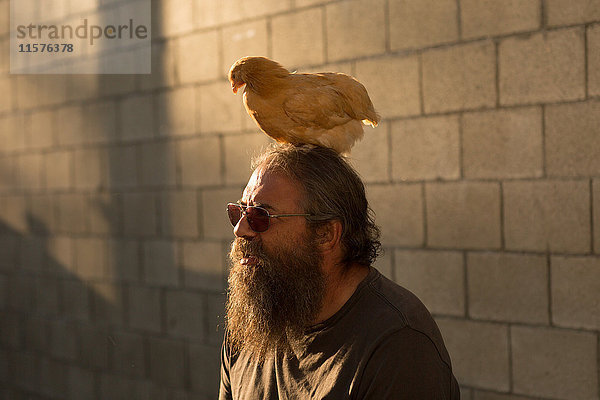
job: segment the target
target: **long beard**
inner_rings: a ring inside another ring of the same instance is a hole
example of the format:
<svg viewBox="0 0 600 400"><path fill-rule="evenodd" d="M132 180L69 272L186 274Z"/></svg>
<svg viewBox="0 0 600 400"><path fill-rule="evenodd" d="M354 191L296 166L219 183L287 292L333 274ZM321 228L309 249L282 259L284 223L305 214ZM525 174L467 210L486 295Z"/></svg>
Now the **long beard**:
<svg viewBox="0 0 600 400"><path fill-rule="evenodd" d="M299 343L304 331L315 319L321 307L325 289L325 279L320 268L322 257L315 242L314 236L309 236L301 243L274 249L272 254L267 253L258 241L238 238L233 242L229 256L232 264L228 280L229 284L228 297L226 306L228 339L234 350L248 349L261 360L276 349L286 350L294 348ZM245 265L240 264L241 259L249 256L255 257L257 262Z"/></svg>

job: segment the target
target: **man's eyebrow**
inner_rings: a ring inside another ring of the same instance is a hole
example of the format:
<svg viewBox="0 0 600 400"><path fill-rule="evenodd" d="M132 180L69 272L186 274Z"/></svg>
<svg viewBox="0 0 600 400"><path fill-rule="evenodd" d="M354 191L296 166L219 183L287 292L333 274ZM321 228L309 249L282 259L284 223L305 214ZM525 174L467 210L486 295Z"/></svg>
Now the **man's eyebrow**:
<svg viewBox="0 0 600 400"><path fill-rule="evenodd" d="M254 206L263 208L274 212L275 208L265 203L255 202L257 203L251 204ZM238 200L237 203L244 206L249 205L244 201L242 200Z"/></svg>

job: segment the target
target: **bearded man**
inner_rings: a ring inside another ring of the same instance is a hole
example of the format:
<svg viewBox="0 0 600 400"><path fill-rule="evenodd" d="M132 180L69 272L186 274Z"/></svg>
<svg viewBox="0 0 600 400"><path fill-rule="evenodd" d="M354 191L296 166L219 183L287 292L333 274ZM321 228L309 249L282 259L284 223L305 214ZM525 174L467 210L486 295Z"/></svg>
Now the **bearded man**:
<svg viewBox="0 0 600 400"><path fill-rule="evenodd" d="M277 145L260 157L240 201L228 204L227 210L236 237L231 249L226 332L222 352L221 378L219 399L420 399L459 399L459 390L441 334L427 309L413 294L384 277L371 266L380 251L379 233L366 198L363 183L350 165L332 149L303 145Z"/></svg>

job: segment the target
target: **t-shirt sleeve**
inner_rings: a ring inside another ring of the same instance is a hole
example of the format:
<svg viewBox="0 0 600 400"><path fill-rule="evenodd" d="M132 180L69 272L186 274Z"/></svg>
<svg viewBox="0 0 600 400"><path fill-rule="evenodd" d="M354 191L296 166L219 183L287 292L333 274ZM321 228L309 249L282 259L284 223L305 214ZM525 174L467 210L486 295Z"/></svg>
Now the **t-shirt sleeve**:
<svg viewBox="0 0 600 400"><path fill-rule="evenodd" d="M357 400L389 400L393 399L412 400L459 400L460 396L457 382L452 373L451 367L442 360L433 342L424 334L409 327L405 327L384 339L368 359L359 386Z"/></svg>
<svg viewBox="0 0 600 400"><path fill-rule="evenodd" d="M219 400L232 400L231 388L229 370L230 372L230 358L229 349L227 345L227 339L225 338L223 342L221 354L221 366L220 379Z"/></svg>

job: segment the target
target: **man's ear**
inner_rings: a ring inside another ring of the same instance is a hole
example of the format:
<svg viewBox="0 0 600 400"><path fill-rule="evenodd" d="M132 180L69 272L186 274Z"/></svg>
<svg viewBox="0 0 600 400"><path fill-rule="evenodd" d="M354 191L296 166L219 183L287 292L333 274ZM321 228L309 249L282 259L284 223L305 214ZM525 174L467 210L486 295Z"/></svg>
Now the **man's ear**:
<svg viewBox="0 0 600 400"><path fill-rule="evenodd" d="M323 252L327 252L332 250L336 248L336 246L340 244L343 229L342 224L339 220L330 220L324 225L319 228L317 232L317 242Z"/></svg>

